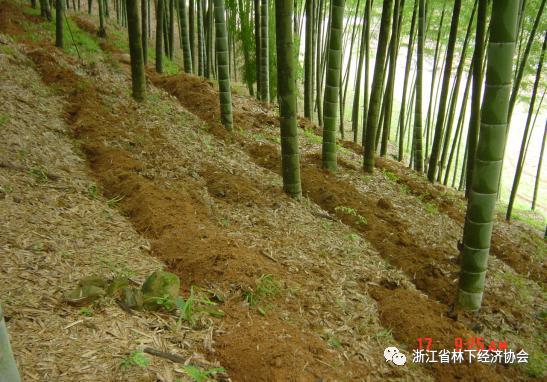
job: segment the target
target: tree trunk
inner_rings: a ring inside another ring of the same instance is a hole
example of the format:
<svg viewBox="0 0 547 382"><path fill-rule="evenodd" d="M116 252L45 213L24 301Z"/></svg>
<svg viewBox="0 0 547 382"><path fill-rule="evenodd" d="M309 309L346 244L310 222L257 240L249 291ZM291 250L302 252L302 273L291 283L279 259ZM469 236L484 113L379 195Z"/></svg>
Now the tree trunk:
<svg viewBox="0 0 547 382"><path fill-rule="evenodd" d="M443 3L443 8L442 12L438 31L437 35L436 44L433 62L433 67L431 85L428 107L426 122L426 138L425 153L426 159L429 155L429 145L430 139L429 139L432 123L432 115L435 111L435 109L431 107L433 106L435 89L435 82L438 64L438 60L440 51L441 36L444 19L445 15L446 5L446 0Z"/></svg>
<svg viewBox="0 0 547 382"><path fill-rule="evenodd" d="M313 77L313 58L314 56L312 40L314 20L313 15L313 0L306 0L306 30L305 41L304 80L304 116L311 120L312 114L312 109L313 95L312 91Z"/></svg>
<svg viewBox="0 0 547 382"><path fill-rule="evenodd" d="M483 65L485 48L484 46L486 35L486 22L488 5L486 0L479 0L478 7L475 43L473 74L473 81L471 107L471 114L469 124L468 133L466 175L467 179L466 196L468 196L470 188L473 171L474 161L479 132L480 122L480 111L483 81Z"/></svg>
<svg viewBox="0 0 547 382"><path fill-rule="evenodd" d="M547 120L546 122L543 137L541 149L537 169L533 196L531 209L535 211L540 179L541 175L541 171L545 147L547 132Z"/></svg>
<svg viewBox="0 0 547 382"><path fill-rule="evenodd" d="M542 17L543 12L545 7L546 0L542 0L531 31L530 32L528 41L524 52L514 81L510 99L509 103L508 114L508 122L506 135L509 136L509 131L511 124L511 120L514 107L516 103L521 82L524 75L524 71L528 58L535 36L538 26ZM500 175L500 179L499 183L501 186L502 173ZM506 141L504 147L504 153L506 150ZM503 173L503 163L502 165L502 171Z"/></svg>
<svg viewBox="0 0 547 382"><path fill-rule="evenodd" d="M179 18L180 20L183 50L183 55L184 69L186 73L192 73L192 63L190 47L190 43L188 29L188 21L186 11L186 0L179 0Z"/></svg>
<svg viewBox="0 0 547 382"><path fill-rule="evenodd" d="M423 155L422 132L422 99L423 77L423 59L424 45L425 13L425 7L424 0L419 0L418 33L417 40L418 38L417 47L417 66L416 89L416 99L415 103L416 107L415 111L413 143L414 155L414 167L417 172L423 172Z"/></svg>
<svg viewBox="0 0 547 382"><path fill-rule="evenodd" d="M372 18L371 15L372 0L366 0L365 19L366 23L365 28L365 40L364 44L365 54L364 88L363 97L363 118L362 129L361 144L363 148L365 144L366 134L366 130L368 118L369 102L369 90L370 56L370 23Z"/></svg>
<svg viewBox="0 0 547 382"><path fill-rule="evenodd" d="M103 38L106 37L105 19L104 12L104 4L102 0L98 0L99 14L99 23L98 36Z"/></svg>
<svg viewBox="0 0 547 382"><path fill-rule="evenodd" d="M216 50L218 66L218 73L219 91L221 110L221 119L222 123L227 130L232 130L233 121L232 112L231 90L230 81L229 64L228 51L227 32L225 18L225 11L224 0L214 0L216 44Z"/></svg>
<svg viewBox="0 0 547 382"><path fill-rule="evenodd" d="M318 3L317 14L318 12L317 28L318 32L317 36L316 63L317 67L316 74L316 103L318 118L318 123L320 127L323 127L323 121L322 98L322 82L324 71L322 55L323 53L323 36L322 23L324 11L325 0L319 0Z"/></svg>
<svg viewBox="0 0 547 382"><path fill-rule="evenodd" d="M297 132L296 107L296 83L295 79L292 24L291 26L293 7L292 0L276 0L275 4L276 14L276 40L277 54L278 88L280 116L280 126L282 162L283 190L290 196L294 198L300 198L302 193L301 188L299 154Z"/></svg>
<svg viewBox="0 0 547 382"><path fill-rule="evenodd" d="M458 119L450 153L447 164L443 184L447 185L452 162L457 146L457 153L454 174L457 172L457 162L459 154L459 150L461 138L463 127L463 121L465 117L471 83L472 75L468 75L464 92L462 100L462 104L460 110L460 114ZM472 70L476 62L472 61L470 70Z"/></svg>
<svg viewBox="0 0 547 382"><path fill-rule="evenodd" d="M481 113L481 124L479 140L477 148L475 165L464 228L459 287L456 304L457 309L476 311L480 309L484 290L488 256L490 247L498 185L501 168L508 115L508 110L511 87L513 59L517 29L518 2L513 0L495 0L492 7L490 38L488 50L488 65L485 90Z"/></svg>
<svg viewBox="0 0 547 382"><path fill-rule="evenodd" d="M41 16L45 18L49 21L53 20L52 19L51 11L49 5L49 1L47 0L40 0L40 6Z"/></svg>
<svg viewBox="0 0 547 382"><path fill-rule="evenodd" d="M244 6L243 0L238 0L239 15L241 26L241 42L243 51L244 63L244 77L247 84L248 90L250 95L254 97L253 82L253 71L256 70L252 66L250 55L251 47L250 40L251 30L249 24L249 20L247 16L248 7L246 10Z"/></svg>
<svg viewBox="0 0 547 382"><path fill-rule="evenodd" d="M332 0L331 8L328 49L327 71L324 101L324 122L322 148L322 167L330 171L336 171L337 167L336 160L336 124L338 111L339 93L339 84L342 56L342 41L344 12L345 0Z"/></svg>
<svg viewBox="0 0 547 382"><path fill-rule="evenodd" d="M375 145L378 121L382 97L382 90L385 71L384 63L385 63L390 31L393 0L384 0L383 5L378 43L372 88L368 113L366 131L366 135L364 145L364 159L363 163L365 171L372 173L374 169L375 155Z"/></svg>
<svg viewBox="0 0 547 382"><path fill-rule="evenodd" d="M352 114L352 120L353 142L357 143L358 138L359 122L359 114L360 96L362 84L362 75L363 67L365 59L365 53L366 49L364 46L366 38L366 24L368 24L367 14L367 10L369 6L368 2L371 0L366 0L365 4L364 19L361 32L360 45L358 63L358 68L356 77L355 82L355 87L353 103Z"/></svg>
<svg viewBox="0 0 547 382"><path fill-rule="evenodd" d="M453 96L450 103L443 142L439 170L438 168L437 182L441 181L443 172L445 167L448 154L448 151L456 107L458 99L459 91L464 67L468 43L471 32L473 21L477 6L477 0L475 0L473 9L470 17L465 36L460 57L460 62L457 69L454 84Z"/></svg>
<svg viewBox="0 0 547 382"><path fill-rule="evenodd" d="M437 118L433 144L431 150L431 154L429 162L428 175L429 182L434 182L437 171L438 160L443 136L443 128L445 117L449 84L450 84L452 66L454 49L457 35L459 16L461 8L461 0L455 0L453 10L451 27L447 50L447 55L445 64L443 81L438 115Z"/></svg>
<svg viewBox="0 0 547 382"><path fill-rule="evenodd" d="M129 47L131 60L132 92L133 98L138 101L142 101L145 96L145 83L144 66L142 46L142 39L140 27L138 4L138 0L126 0L126 5L128 20L128 29Z"/></svg>
<svg viewBox="0 0 547 382"><path fill-rule="evenodd" d="M148 32L149 24L148 26L147 4L147 0L141 0L141 27L142 31L141 38L142 49L143 61L144 67L146 68L148 61Z"/></svg>
<svg viewBox="0 0 547 382"><path fill-rule="evenodd" d="M189 39L190 49L192 68L192 72L195 73L197 65L195 45L195 0L189 0L188 21L188 25Z"/></svg>
<svg viewBox="0 0 547 382"><path fill-rule="evenodd" d="M210 79L213 75L212 71L213 63L213 57L212 53L213 47L212 32L213 28L213 24L211 20L212 10L212 4L213 0L209 0L207 10L204 9L204 18L207 20L204 22L205 32L205 39L206 37L205 46L205 51L206 49L205 55L206 59L205 64L205 76Z"/></svg>
<svg viewBox="0 0 547 382"><path fill-rule="evenodd" d="M525 150L528 139L528 134L534 111L534 108L537 95L537 91L539 86L545 51L547 44L547 32L545 32L543 45L537 68L536 76L531 97L527 119L523 135L518 161L516 167L515 174L507 210L506 215L506 220L510 221L514 204L520 181L525 161Z"/></svg>
<svg viewBox="0 0 547 382"><path fill-rule="evenodd" d="M255 25L254 29L255 33L255 62L256 70L255 68L256 90L256 96L259 101L262 94L260 88L261 84L260 77L260 63L261 65L260 56L260 44L261 40L260 36L261 30L261 25L260 20L261 22L260 9L260 0L254 0L254 17Z"/></svg>
<svg viewBox="0 0 547 382"><path fill-rule="evenodd" d="M269 7L268 0L260 0L260 55L259 59L260 67L259 77L260 85L260 100L269 104L270 100L269 90L270 92L269 79L269 18L268 13ZM292 19L290 21L292 25Z"/></svg>
<svg viewBox="0 0 547 382"><path fill-rule="evenodd" d="M64 7L63 0L56 0L56 33L55 46L62 49L64 48L63 29L63 19Z"/></svg>
<svg viewBox="0 0 547 382"><path fill-rule="evenodd" d="M164 0L157 0L156 13L156 40L155 65L157 73L163 73L163 34L162 36L163 28L163 23L164 15L163 17Z"/></svg>
<svg viewBox="0 0 547 382"><path fill-rule="evenodd" d="M386 93L384 97L385 102L383 126L380 155L384 157L387 153L387 146L390 132L392 111L393 99L393 91L394 87L397 61L399 40L398 38L399 30L398 32L399 23L395 21L392 25L392 41L390 45L391 50L388 77L386 87ZM393 17L394 21L399 19L400 8L401 0L395 0Z"/></svg>
<svg viewBox="0 0 547 382"><path fill-rule="evenodd" d="M169 46L168 55L171 61L172 59L173 61L174 54L174 50L175 46L174 42L174 38L175 12L175 1L177 0L168 0L169 2L168 27L168 32Z"/></svg>
<svg viewBox="0 0 547 382"><path fill-rule="evenodd" d="M343 140L344 138L344 123L347 94L349 82L350 72L353 54L353 49L355 41L357 29L357 16L359 11L360 1L361 0L357 0L351 36L350 50L348 60L348 64L346 68L346 72L343 78L340 89L340 117L339 121L340 126L340 130ZM342 52L342 61L344 56Z"/></svg>
<svg viewBox="0 0 547 382"><path fill-rule="evenodd" d="M403 132L405 124L405 117L408 82L409 79L413 53L414 39L419 0L415 0L413 10L410 33L409 33L407 57L405 68L405 73L403 85L401 106L399 118L399 131L398 154L398 161L403 161L404 157L404 136ZM420 101L420 115L421 113L421 99Z"/></svg>

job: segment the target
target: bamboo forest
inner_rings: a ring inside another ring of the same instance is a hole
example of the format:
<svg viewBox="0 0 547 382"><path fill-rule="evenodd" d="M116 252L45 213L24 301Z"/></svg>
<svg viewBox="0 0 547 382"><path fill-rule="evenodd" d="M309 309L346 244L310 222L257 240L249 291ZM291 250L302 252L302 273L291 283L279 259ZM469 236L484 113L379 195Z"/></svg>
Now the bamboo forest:
<svg viewBox="0 0 547 382"><path fill-rule="evenodd" d="M0 382L206 382L547 381L547 197L545 154L547 123L545 55L547 44L547 0L0 0Z"/></svg>

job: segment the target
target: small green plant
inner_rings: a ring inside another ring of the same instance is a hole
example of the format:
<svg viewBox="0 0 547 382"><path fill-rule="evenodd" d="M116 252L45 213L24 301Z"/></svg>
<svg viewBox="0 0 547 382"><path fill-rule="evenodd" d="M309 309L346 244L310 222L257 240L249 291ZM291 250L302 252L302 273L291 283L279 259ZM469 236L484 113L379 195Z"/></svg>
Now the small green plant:
<svg viewBox="0 0 547 382"><path fill-rule="evenodd" d="M225 218L221 219L221 225L224 227L229 227L230 225L230 220L228 218Z"/></svg>
<svg viewBox="0 0 547 382"><path fill-rule="evenodd" d="M393 173L389 171L384 171L383 173L384 177L388 180L394 181L395 182L399 180L398 176Z"/></svg>
<svg viewBox="0 0 547 382"><path fill-rule="evenodd" d="M93 309L91 308L86 307L82 307L79 312L80 315L84 316L89 317L93 315Z"/></svg>
<svg viewBox="0 0 547 382"><path fill-rule="evenodd" d="M359 239L359 235L355 234L356 233L352 233L348 235L348 239L352 241L358 241Z"/></svg>
<svg viewBox="0 0 547 382"><path fill-rule="evenodd" d="M112 208L114 207L120 202L124 199L124 196L120 196L118 195L108 200L107 201L107 205Z"/></svg>
<svg viewBox="0 0 547 382"><path fill-rule="evenodd" d="M190 289L190 296L185 301L182 297L178 297L175 301L174 304L178 311L177 327L179 327L182 320L189 322L190 326L194 326L197 319L195 314L201 312L205 312L213 317L220 318L224 317L224 313L222 310L212 307L217 305L216 303L210 300L206 292L196 287L192 286Z"/></svg>
<svg viewBox="0 0 547 382"><path fill-rule="evenodd" d="M144 352L140 350L137 350L132 352L127 356L122 359L121 367L124 369L134 366L145 368L151 363L150 359L144 355Z"/></svg>
<svg viewBox="0 0 547 382"><path fill-rule="evenodd" d="M193 379L194 382L207 382L211 380L210 378L216 374L225 372L225 368L213 368L204 370L199 367L191 365L186 365L183 369L188 376Z"/></svg>
<svg viewBox="0 0 547 382"><path fill-rule="evenodd" d="M343 206L337 206L335 209L336 212L348 215L355 217L357 223L361 225L366 225L367 221L365 217L359 214L354 208Z"/></svg>
<svg viewBox="0 0 547 382"><path fill-rule="evenodd" d="M9 185L2 185L4 186L0 186L0 193L9 194L13 192L13 188Z"/></svg>
<svg viewBox="0 0 547 382"><path fill-rule="evenodd" d="M91 197L93 199L97 199L99 195L98 192L97 186L95 185L91 185L90 187L89 185L87 192L90 198Z"/></svg>
<svg viewBox="0 0 547 382"><path fill-rule="evenodd" d="M49 179L47 173L44 169L37 167L33 168L32 167L29 171L30 175L36 178L36 180L40 183L44 183L48 182Z"/></svg>
<svg viewBox="0 0 547 382"><path fill-rule="evenodd" d="M308 129L304 129L303 131L305 136L309 142L314 143L321 143L323 138L315 134L312 130Z"/></svg>
<svg viewBox="0 0 547 382"><path fill-rule="evenodd" d="M338 340L334 335L330 337L328 341L329 346L334 347L332 348L340 349L342 346L339 340Z"/></svg>
<svg viewBox="0 0 547 382"><path fill-rule="evenodd" d="M9 119L9 114L5 113L0 113L0 127L1 127L6 123L8 122L10 118Z"/></svg>
<svg viewBox="0 0 547 382"><path fill-rule="evenodd" d="M170 295L167 294L161 297L153 297L152 299L155 303L155 304L161 307L165 310L167 311L171 311L175 309L176 305L176 301L173 301L173 300Z"/></svg>
<svg viewBox="0 0 547 382"><path fill-rule="evenodd" d="M405 184L401 184L400 186L400 190L403 194L410 195L411 193L411 189Z"/></svg>
<svg viewBox="0 0 547 382"><path fill-rule="evenodd" d="M425 204L425 208L428 213L432 214L436 214L438 213L438 209L437 208L433 203L429 202L428 202L426 203Z"/></svg>
<svg viewBox="0 0 547 382"><path fill-rule="evenodd" d="M252 307L256 306L265 299L274 297L280 292L281 288L279 284L272 275L266 274L259 278L257 286L254 291L252 290L245 292L244 297L245 301ZM259 306L257 308L260 314L265 315L266 313L265 309Z"/></svg>

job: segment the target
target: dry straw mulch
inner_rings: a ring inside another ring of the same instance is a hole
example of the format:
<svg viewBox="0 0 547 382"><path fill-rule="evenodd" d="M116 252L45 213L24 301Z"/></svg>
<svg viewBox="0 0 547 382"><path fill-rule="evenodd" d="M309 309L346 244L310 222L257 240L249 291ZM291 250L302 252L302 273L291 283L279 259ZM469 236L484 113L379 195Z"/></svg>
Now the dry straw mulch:
<svg viewBox="0 0 547 382"><path fill-rule="evenodd" d="M128 363L131 353L148 347L180 355L187 363L207 368L212 367L195 349L212 349L212 328L199 331L184 327L174 330L175 317L147 312L127 314L111 300L106 300L84 310L63 303L63 294L75 286L81 277L98 274L108 277L127 275L140 284L148 274L163 267L162 263L148 255L149 243L136 233L129 222L114 208L115 200L108 201L100 196L93 181L86 172L86 165L69 139L62 117L63 100L44 86L30 63L10 37L1 34L0 67L0 207L1 224L0 237L0 301L3 305L13 348L22 378L27 381L162 381L189 380L180 366L164 359L145 355L150 361L149 367L123 366Z"/></svg>

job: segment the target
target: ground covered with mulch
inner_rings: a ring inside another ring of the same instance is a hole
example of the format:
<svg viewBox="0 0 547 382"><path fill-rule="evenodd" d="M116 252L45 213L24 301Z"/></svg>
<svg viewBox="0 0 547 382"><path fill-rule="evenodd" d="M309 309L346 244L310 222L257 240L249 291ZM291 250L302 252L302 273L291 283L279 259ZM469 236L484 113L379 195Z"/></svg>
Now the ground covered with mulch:
<svg viewBox="0 0 547 382"><path fill-rule="evenodd" d="M218 96L215 83L190 75L160 76L149 70L147 99L139 104L132 100L122 29L110 24L110 38L96 39L96 19L81 15L74 18L78 34L90 40L80 48L83 59L51 47L52 32L27 8L5 0L0 2L1 98L9 108L2 132L0 208L7 213L8 229L2 232L1 292L16 357L23 375L35 380L170 380L189 378L182 365L153 357L148 365L131 364L136 352L148 346L180 356L203 371L221 367L227 371L210 376L219 380L247 381L480 380L530 380L544 376L544 243L537 234L518 225L503 227L496 236L481 316L448 317L457 285L458 256L457 243L462 227L462 200L433 188L402 167L383 159L373 175L362 174L357 153L340 146L339 170L335 175L320 170L320 143L310 122L300 120L304 200L294 201L281 192L278 120L275 109L234 93L234 132L226 132L220 124ZM62 303L61 292L85 274L128 272L138 282L160 266L179 275L184 297L200 293L200 299L214 302L223 315L209 315L196 304L196 319L177 326L174 316L162 313L126 312L107 300L88 313ZM530 353L530 364L417 364L410 361L419 337L432 337L432 349L453 349L455 337L478 337L507 342L509 348ZM408 358L403 368L386 362L382 353L387 346L397 346ZM531 237L524 246L516 238ZM518 262L509 260L518 252Z"/></svg>

